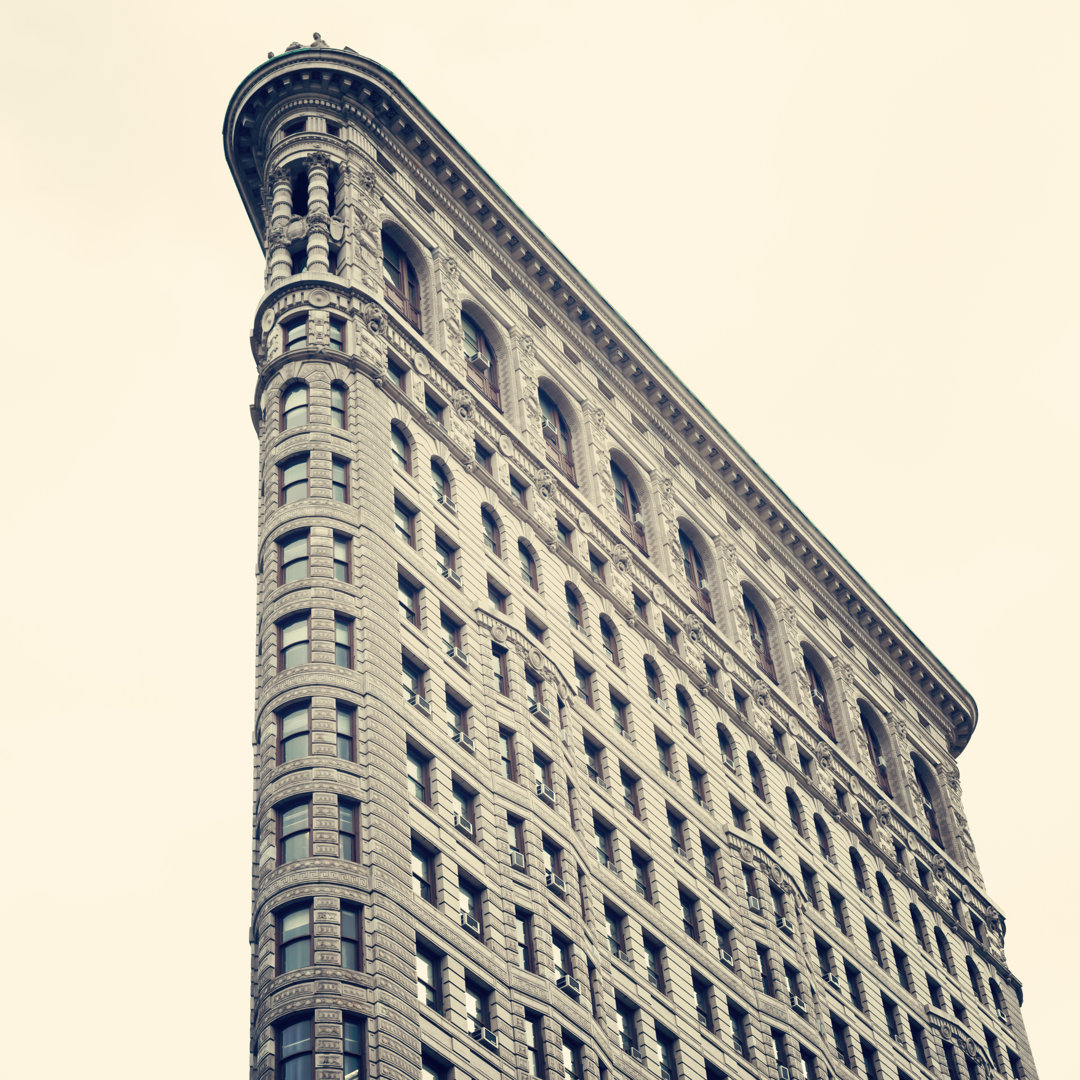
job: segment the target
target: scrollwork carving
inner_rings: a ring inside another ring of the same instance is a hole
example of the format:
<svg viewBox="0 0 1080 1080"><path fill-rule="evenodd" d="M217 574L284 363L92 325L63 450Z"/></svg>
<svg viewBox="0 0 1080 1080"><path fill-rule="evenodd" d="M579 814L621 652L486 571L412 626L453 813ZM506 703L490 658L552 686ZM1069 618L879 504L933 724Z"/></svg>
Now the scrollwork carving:
<svg viewBox="0 0 1080 1080"><path fill-rule="evenodd" d="M631 553L625 544L617 543L612 550L611 556L612 562L616 570L621 573L625 573L629 572L631 561Z"/></svg>
<svg viewBox="0 0 1080 1080"><path fill-rule="evenodd" d="M684 629L688 640L694 644L701 644L704 638L704 628L700 618L691 612L687 617L684 624Z"/></svg>
<svg viewBox="0 0 1080 1080"><path fill-rule="evenodd" d="M467 389L463 387L454 391L451 399L454 410L459 417L465 421L469 421L473 419L475 412L475 400L471 392Z"/></svg>
<svg viewBox="0 0 1080 1080"><path fill-rule="evenodd" d="M770 699L771 693L768 682L761 678L756 678L751 687L751 694L756 704L760 707L766 707Z"/></svg>
<svg viewBox="0 0 1080 1080"><path fill-rule="evenodd" d="M382 307L373 301L369 301L361 307L359 315L361 320L369 331L374 334L380 335L384 332L386 325L386 315Z"/></svg>

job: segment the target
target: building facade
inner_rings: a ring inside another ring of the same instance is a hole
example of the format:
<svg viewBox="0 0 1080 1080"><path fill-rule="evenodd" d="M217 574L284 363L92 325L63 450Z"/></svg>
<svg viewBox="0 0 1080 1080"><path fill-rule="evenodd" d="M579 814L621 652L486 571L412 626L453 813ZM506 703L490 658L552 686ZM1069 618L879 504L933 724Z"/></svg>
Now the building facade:
<svg viewBox="0 0 1080 1080"><path fill-rule="evenodd" d="M267 261L251 342L258 378L251 412L260 447L251 1052L254 1080L720 1079L860 1077L870 1080L1036 1076L1020 1013L1020 986L1003 957L1004 920L986 894L963 811L956 760L976 725L973 699L393 74L353 52L316 39L264 62L241 83L223 129L227 159Z"/></svg>

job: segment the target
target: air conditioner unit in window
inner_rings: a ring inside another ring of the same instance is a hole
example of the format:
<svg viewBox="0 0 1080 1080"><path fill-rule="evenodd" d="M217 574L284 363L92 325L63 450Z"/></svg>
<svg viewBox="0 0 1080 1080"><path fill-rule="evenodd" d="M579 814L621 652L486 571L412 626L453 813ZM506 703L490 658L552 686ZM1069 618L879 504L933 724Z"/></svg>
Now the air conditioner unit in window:
<svg viewBox="0 0 1080 1080"><path fill-rule="evenodd" d="M456 512L456 505L450 497L446 495L439 495L436 500L450 512Z"/></svg>
<svg viewBox="0 0 1080 1080"><path fill-rule="evenodd" d="M625 950L616 947L612 950L615 957L623 963L629 965L630 963L630 959L628 954Z"/></svg>
<svg viewBox="0 0 1080 1080"><path fill-rule="evenodd" d="M794 935L794 927L790 920L783 916L778 916L776 920L777 925L785 934Z"/></svg>
<svg viewBox="0 0 1080 1080"><path fill-rule="evenodd" d="M633 523L638 526L643 526L643 518L640 512L635 512L633 516Z"/></svg>
<svg viewBox="0 0 1080 1080"><path fill-rule="evenodd" d="M671 1070L665 1065L661 1063L659 1067L660 1071L661 1080L673 1080L673 1075Z"/></svg>
<svg viewBox="0 0 1080 1080"><path fill-rule="evenodd" d="M487 370L490 365L487 357L481 353L474 353L466 356L468 363L481 370Z"/></svg>
<svg viewBox="0 0 1080 1080"><path fill-rule="evenodd" d="M542 431L545 433L550 433L554 435L556 432L556 428L547 417L542 417Z"/></svg>
<svg viewBox="0 0 1080 1080"><path fill-rule="evenodd" d="M464 650L455 646L451 645L447 647L447 655L459 662L463 666L468 667L468 658Z"/></svg>
<svg viewBox="0 0 1080 1080"><path fill-rule="evenodd" d="M542 781L537 781L536 786L536 794L540 797L554 807L555 804L555 793L553 788Z"/></svg>
<svg viewBox="0 0 1080 1080"><path fill-rule="evenodd" d="M672 846L674 851L683 859L689 861L690 859L690 855L686 849L673 842Z"/></svg>
<svg viewBox="0 0 1080 1080"><path fill-rule="evenodd" d="M521 870L526 870L526 862L525 855L519 851L511 851L510 856L510 863L513 868Z"/></svg>
<svg viewBox="0 0 1080 1080"><path fill-rule="evenodd" d="M734 772L736 771L736 765L734 759L726 756L722 758L724 766Z"/></svg>
<svg viewBox="0 0 1080 1080"><path fill-rule="evenodd" d="M644 1063L644 1056L638 1048L632 1046L628 1048L628 1052L633 1059L639 1063Z"/></svg>
<svg viewBox="0 0 1080 1080"><path fill-rule="evenodd" d="M473 934L479 936L480 932L480 924L478 920L466 911L460 911L460 920L462 927L466 929Z"/></svg>
<svg viewBox="0 0 1080 1080"><path fill-rule="evenodd" d="M811 696L813 704L817 707L823 707L825 704L825 699L821 691L816 688L812 690Z"/></svg>
<svg viewBox="0 0 1080 1080"><path fill-rule="evenodd" d="M530 713L536 716L546 723L551 719L550 713L544 705L534 700L530 705L529 709Z"/></svg>
<svg viewBox="0 0 1080 1080"><path fill-rule="evenodd" d="M458 830L471 836L474 832L474 828L472 822L462 815L455 812L453 816L454 824Z"/></svg>
<svg viewBox="0 0 1080 1080"><path fill-rule="evenodd" d="M430 715L430 705L424 697L415 692L409 692L408 697L409 703L425 713Z"/></svg>
<svg viewBox="0 0 1080 1080"><path fill-rule="evenodd" d="M452 735L452 741L459 744L471 752L474 750L474 741L471 736L462 731L458 730Z"/></svg>
<svg viewBox="0 0 1080 1080"><path fill-rule="evenodd" d="M732 954L725 949L721 948L719 950L719 957L722 963L723 963L730 968L734 968L734 962Z"/></svg>
<svg viewBox="0 0 1080 1080"><path fill-rule="evenodd" d="M478 1024L474 1029L472 1033L473 1038L487 1047L492 1050L498 1051L498 1040L497 1035L489 1028Z"/></svg>
<svg viewBox="0 0 1080 1080"><path fill-rule="evenodd" d="M546 873L546 886L552 891L561 897L564 896L566 891L564 879L554 871L548 870Z"/></svg>
<svg viewBox="0 0 1080 1080"><path fill-rule="evenodd" d="M1007 1013L1001 1009L996 1010L996 1014L999 1020L1004 1023L1009 1023L1009 1017Z"/></svg>
<svg viewBox="0 0 1080 1080"><path fill-rule="evenodd" d="M747 894L747 903L751 910L758 912L761 910L761 902L759 898L751 894Z"/></svg>
<svg viewBox="0 0 1080 1080"><path fill-rule="evenodd" d="M777 1069L780 1080L791 1080L791 1074L789 1069L783 1065L778 1065Z"/></svg>
<svg viewBox="0 0 1080 1080"><path fill-rule="evenodd" d="M791 994L790 999L792 1007L798 1012L806 1014L807 1008L802 998L796 994Z"/></svg>
<svg viewBox="0 0 1080 1080"><path fill-rule="evenodd" d="M581 988L579 982L573 976L567 975L562 975L556 981L557 988L575 997L580 996Z"/></svg>
<svg viewBox="0 0 1080 1080"><path fill-rule="evenodd" d="M451 582L455 587L462 588L462 581L459 573L450 567L448 566L442 566L442 576Z"/></svg>
<svg viewBox="0 0 1080 1080"><path fill-rule="evenodd" d="M840 990L841 986L840 980L838 975L830 972L825 975L825 980L835 989Z"/></svg>

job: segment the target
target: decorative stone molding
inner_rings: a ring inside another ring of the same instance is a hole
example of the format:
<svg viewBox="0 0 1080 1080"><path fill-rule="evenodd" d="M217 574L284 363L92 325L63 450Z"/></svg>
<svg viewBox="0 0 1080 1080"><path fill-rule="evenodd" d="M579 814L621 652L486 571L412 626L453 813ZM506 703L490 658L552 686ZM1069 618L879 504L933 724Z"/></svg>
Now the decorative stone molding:
<svg viewBox="0 0 1080 1080"><path fill-rule="evenodd" d="M361 307L359 314L361 320L369 331L377 336L383 334L386 326L386 314L382 307L373 301L369 301Z"/></svg>

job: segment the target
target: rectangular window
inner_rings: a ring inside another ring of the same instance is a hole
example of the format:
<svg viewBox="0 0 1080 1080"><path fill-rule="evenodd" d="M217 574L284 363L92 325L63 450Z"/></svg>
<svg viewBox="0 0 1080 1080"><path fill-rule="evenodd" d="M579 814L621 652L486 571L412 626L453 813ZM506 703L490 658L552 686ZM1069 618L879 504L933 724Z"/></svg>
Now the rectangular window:
<svg viewBox="0 0 1080 1080"><path fill-rule="evenodd" d="M501 613L506 613L507 609L507 594L505 593L489 579L488 582L488 599L494 608Z"/></svg>
<svg viewBox="0 0 1080 1080"><path fill-rule="evenodd" d="M364 1073L365 1035L365 1020L359 1017L352 1019L346 1016L343 1020L343 1080L362 1080Z"/></svg>
<svg viewBox="0 0 1080 1080"><path fill-rule="evenodd" d="M702 852L702 859L705 871L716 888L722 888L720 865L718 857L719 853L717 846L710 842L703 834L698 834Z"/></svg>
<svg viewBox="0 0 1080 1080"><path fill-rule="evenodd" d="M444 611L440 611L440 629L447 654L461 659L457 656L462 644L461 633L462 627L454 618Z"/></svg>
<svg viewBox="0 0 1080 1080"><path fill-rule="evenodd" d="M448 692L445 696L445 711L446 721L452 737L468 734L468 706L458 700ZM466 743L467 748L471 744Z"/></svg>
<svg viewBox="0 0 1080 1080"><path fill-rule="evenodd" d="M610 709L614 726L619 733L624 736L628 736L627 705L612 692L609 697Z"/></svg>
<svg viewBox="0 0 1080 1080"><path fill-rule="evenodd" d="M680 889L679 894L679 899L685 933L696 942L700 941L698 925L698 899Z"/></svg>
<svg viewBox="0 0 1080 1080"><path fill-rule="evenodd" d="M559 541L562 547L566 550L572 553L573 549L572 535L573 530L558 518L556 522Z"/></svg>
<svg viewBox="0 0 1080 1080"><path fill-rule="evenodd" d="M276 714L278 727L277 738L277 760L279 764L308 756L310 752L310 706L308 702L288 706Z"/></svg>
<svg viewBox="0 0 1080 1080"><path fill-rule="evenodd" d="M351 539L344 535L335 533L333 539L333 571L335 579L347 583L351 581Z"/></svg>
<svg viewBox="0 0 1080 1080"><path fill-rule="evenodd" d="M291 534L277 542L278 554L278 584L285 584L305 578L309 575L309 533L307 529L301 532Z"/></svg>
<svg viewBox="0 0 1080 1080"><path fill-rule="evenodd" d="M279 505L285 505L309 497L309 455L305 453L287 459L278 465L278 475Z"/></svg>
<svg viewBox="0 0 1080 1080"><path fill-rule="evenodd" d="M606 580L605 575L605 569L606 563L603 559L590 549L589 554L590 572L602 582Z"/></svg>
<svg viewBox="0 0 1080 1080"><path fill-rule="evenodd" d="M286 352L306 347L307 341L307 315L285 321L283 325L283 347Z"/></svg>
<svg viewBox="0 0 1080 1080"><path fill-rule="evenodd" d="M354 862L358 861L359 842L359 807L357 803L339 796L338 805L339 857L345 860Z"/></svg>
<svg viewBox="0 0 1080 1080"><path fill-rule="evenodd" d="M354 621L351 617L335 614L335 664L339 666L351 667L353 654L353 629Z"/></svg>
<svg viewBox="0 0 1080 1080"><path fill-rule="evenodd" d="M435 865L434 853L418 841L414 839L412 843L411 854L412 884L414 894L432 904L436 904Z"/></svg>
<svg viewBox="0 0 1080 1080"><path fill-rule="evenodd" d="M420 615L419 594L420 590L407 579L399 574L397 586L398 606L403 617L411 624L417 627L421 625Z"/></svg>
<svg viewBox="0 0 1080 1080"><path fill-rule="evenodd" d="M282 807L277 810L277 860L279 864L284 864L310 856L311 806L309 799Z"/></svg>
<svg viewBox="0 0 1080 1080"><path fill-rule="evenodd" d="M659 733L655 733L655 742L658 761L665 775L670 777L673 773L672 748L671 743L662 737Z"/></svg>
<svg viewBox="0 0 1080 1080"><path fill-rule="evenodd" d="M525 1012L525 1023L526 1072L528 1076L542 1079L546 1076L543 1043L543 1033L542 1019L537 1013Z"/></svg>
<svg viewBox="0 0 1080 1080"><path fill-rule="evenodd" d="M276 920L278 949L277 954L277 973L282 974L310 966L312 962L312 912L310 902L299 906L295 906L278 913Z"/></svg>
<svg viewBox="0 0 1080 1080"><path fill-rule="evenodd" d="M643 934L643 944L646 961L647 973L650 984L661 993L665 993L667 988L663 967L663 947L660 942L648 935Z"/></svg>
<svg viewBox="0 0 1080 1080"><path fill-rule="evenodd" d="M332 497L335 502L349 503L348 462L346 459L334 456L332 460Z"/></svg>
<svg viewBox="0 0 1080 1080"><path fill-rule="evenodd" d="M314 1040L313 1021L310 1016L302 1019L282 1023L276 1027L278 1075L289 1080L307 1080L314 1076Z"/></svg>
<svg viewBox="0 0 1080 1080"><path fill-rule="evenodd" d="M691 789L694 800L698 805L704 806L706 801L705 788L705 774L691 763L688 761L688 772L691 784Z"/></svg>
<svg viewBox="0 0 1080 1080"><path fill-rule="evenodd" d="M714 1028L711 1005L711 999L712 989L710 984L699 976L692 974L692 984L694 993L697 1016L699 1023L711 1032Z"/></svg>
<svg viewBox="0 0 1080 1080"><path fill-rule="evenodd" d="M362 925L361 908L354 904L342 902L340 912L341 938L341 959L342 967L348 970L362 971L363 967L361 929Z"/></svg>
<svg viewBox="0 0 1080 1080"><path fill-rule="evenodd" d="M514 497L523 508L528 508L527 486L511 472L509 479L511 491Z"/></svg>
<svg viewBox="0 0 1080 1080"><path fill-rule="evenodd" d="M493 643L491 647L492 663L492 671L494 676L496 689L499 694L504 696L509 694L509 687L507 657L507 650Z"/></svg>
<svg viewBox="0 0 1080 1080"><path fill-rule="evenodd" d="M432 950L419 944L416 948L415 962L416 972L417 998L420 1003L441 1014L443 1010L441 976L442 958Z"/></svg>
<svg viewBox="0 0 1080 1080"><path fill-rule="evenodd" d="M430 759L410 745L407 748L407 772L412 796L425 805L430 803L430 794L428 774Z"/></svg>
<svg viewBox="0 0 1080 1080"><path fill-rule="evenodd" d="M747 1036L746 1011L733 1002L728 1000L728 1011L729 1025L733 1048L736 1053L744 1058L749 1059L750 1051Z"/></svg>
<svg viewBox="0 0 1080 1080"><path fill-rule="evenodd" d="M476 464L490 474L493 472L493 453L482 446L479 442L474 442L474 459Z"/></svg>
<svg viewBox="0 0 1080 1080"><path fill-rule="evenodd" d="M829 899L834 923L839 930L847 936L849 932L844 906L844 898L831 887L829 889Z"/></svg>
<svg viewBox="0 0 1080 1080"><path fill-rule="evenodd" d="M483 939L483 919L482 900L483 888L460 874L458 880L459 905L462 926L479 938Z"/></svg>
<svg viewBox="0 0 1080 1080"><path fill-rule="evenodd" d="M514 734L506 729L499 729L500 754L503 776L509 780L516 780L516 769L514 747Z"/></svg>
<svg viewBox="0 0 1080 1080"><path fill-rule="evenodd" d="M456 572L457 566L457 549L448 541L436 533L435 542L435 549L436 561L440 568L444 572L443 576L448 576L449 572Z"/></svg>
<svg viewBox="0 0 1080 1080"><path fill-rule="evenodd" d="M636 818L641 818L639 795L640 780L624 770L620 770L620 777L624 799L624 808Z"/></svg>
<svg viewBox="0 0 1080 1080"><path fill-rule="evenodd" d="M415 535L415 513L395 499L394 510L395 529L398 537L411 547L416 548Z"/></svg>
<svg viewBox="0 0 1080 1080"><path fill-rule="evenodd" d="M444 412L444 405L436 399L429 393L425 393L425 410L429 418L440 425L443 424Z"/></svg>
<svg viewBox="0 0 1080 1080"><path fill-rule="evenodd" d="M775 987L770 962L770 950L766 947L759 944L756 949L756 956L759 976L762 989L766 995L773 996L775 992Z"/></svg>
<svg viewBox="0 0 1080 1080"><path fill-rule="evenodd" d="M336 707L336 750L338 758L348 761L355 761L355 709L339 702Z"/></svg>
<svg viewBox="0 0 1080 1080"><path fill-rule="evenodd" d="M594 837L597 855L603 866L615 869L613 842L613 828L594 816Z"/></svg>
<svg viewBox="0 0 1080 1080"><path fill-rule="evenodd" d="M636 850L632 850L632 862L634 874L634 885L639 894L649 903L653 903L652 876L652 861Z"/></svg>
<svg viewBox="0 0 1080 1080"><path fill-rule="evenodd" d="M848 1069L852 1068L852 1058L849 1043L849 1036L848 1025L830 1014L834 1046L840 1060Z"/></svg>
<svg viewBox="0 0 1080 1080"><path fill-rule="evenodd" d="M575 661L575 676L578 696L591 709L594 705L593 700L593 672L579 662Z"/></svg>

